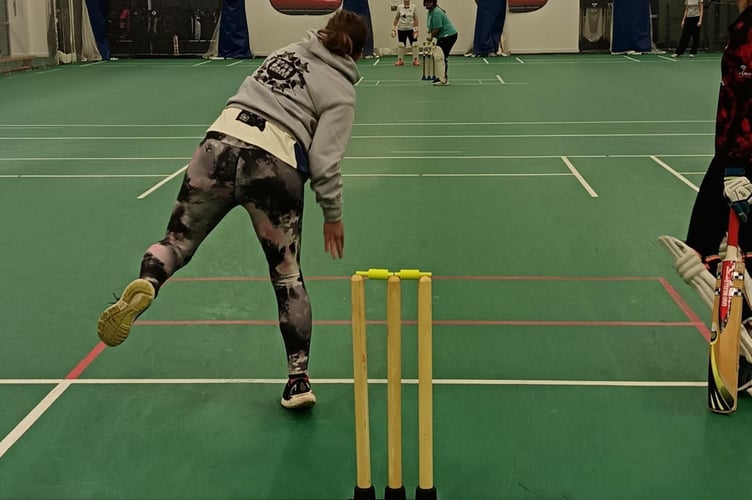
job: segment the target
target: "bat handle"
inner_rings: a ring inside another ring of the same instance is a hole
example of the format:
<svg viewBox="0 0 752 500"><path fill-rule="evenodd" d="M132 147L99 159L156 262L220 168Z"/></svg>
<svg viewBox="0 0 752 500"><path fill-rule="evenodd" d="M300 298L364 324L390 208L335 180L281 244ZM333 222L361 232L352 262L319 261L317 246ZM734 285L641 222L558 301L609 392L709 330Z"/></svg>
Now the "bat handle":
<svg viewBox="0 0 752 500"><path fill-rule="evenodd" d="M728 229L728 233L727 242L729 246L733 246L738 249L739 224L739 220L736 214L732 208L729 214Z"/></svg>

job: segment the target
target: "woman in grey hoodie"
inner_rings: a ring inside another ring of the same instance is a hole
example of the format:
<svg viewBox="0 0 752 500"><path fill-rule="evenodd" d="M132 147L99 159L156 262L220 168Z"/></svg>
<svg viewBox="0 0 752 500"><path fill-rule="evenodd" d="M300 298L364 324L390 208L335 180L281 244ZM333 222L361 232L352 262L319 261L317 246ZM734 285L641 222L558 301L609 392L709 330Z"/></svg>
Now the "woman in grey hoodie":
<svg viewBox="0 0 752 500"><path fill-rule="evenodd" d="M351 134L356 102L354 85L360 76L355 62L361 57L368 30L364 18L348 11L339 11L330 18L325 28L309 32L303 40L289 45L269 55L258 69L244 81L194 152L187 169L163 239L149 246L142 260L139 278L127 285L118 301L101 314L98 323L98 335L105 344L116 347L126 339L136 318L149 307L163 284L179 269L188 263L201 243L227 213L237 205L246 209L266 257L278 307L279 325L286 348L289 377L280 403L286 408L311 407L316 401L308 377L308 361L312 324L311 308L300 267L300 248L305 183L309 178L317 202L323 210L325 251L335 258L343 257L344 229L342 221L342 185L339 167Z"/></svg>

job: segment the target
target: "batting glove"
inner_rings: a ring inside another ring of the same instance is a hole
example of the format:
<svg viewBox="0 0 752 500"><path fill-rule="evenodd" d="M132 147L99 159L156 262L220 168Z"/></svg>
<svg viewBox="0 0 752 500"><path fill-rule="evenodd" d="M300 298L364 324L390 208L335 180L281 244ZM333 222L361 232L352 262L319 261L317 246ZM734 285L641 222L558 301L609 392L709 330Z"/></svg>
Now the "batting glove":
<svg viewBox="0 0 752 500"><path fill-rule="evenodd" d="M752 183L748 178L744 176L744 168L728 168L725 170L724 187L724 195L729 205L735 212L740 222L745 223L749 219L750 209L750 200L752 200Z"/></svg>

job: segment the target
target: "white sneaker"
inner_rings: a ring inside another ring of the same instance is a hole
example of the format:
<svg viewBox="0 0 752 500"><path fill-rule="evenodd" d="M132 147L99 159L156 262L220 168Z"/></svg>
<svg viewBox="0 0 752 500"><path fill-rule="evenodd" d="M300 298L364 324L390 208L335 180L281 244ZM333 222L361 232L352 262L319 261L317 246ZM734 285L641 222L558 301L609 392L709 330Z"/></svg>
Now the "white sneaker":
<svg viewBox="0 0 752 500"><path fill-rule="evenodd" d="M675 53L670 56L673 58L678 58L679 56L679 55Z"/></svg>
<svg viewBox="0 0 752 500"><path fill-rule="evenodd" d="M448 86L449 84L448 80L437 80L433 82L434 87L435 86Z"/></svg>

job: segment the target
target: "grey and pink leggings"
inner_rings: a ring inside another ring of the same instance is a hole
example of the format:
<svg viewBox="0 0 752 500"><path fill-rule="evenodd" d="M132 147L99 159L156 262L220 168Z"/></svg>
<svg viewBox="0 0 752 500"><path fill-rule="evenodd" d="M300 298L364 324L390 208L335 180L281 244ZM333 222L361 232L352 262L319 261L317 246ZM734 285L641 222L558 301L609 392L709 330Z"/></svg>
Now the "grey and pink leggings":
<svg viewBox="0 0 752 500"><path fill-rule="evenodd" d="M201 243L231 209L239 205L247 211L268 263L268 267L278 306L279 325L286 348L289 374L303 373L307 370L312 326L312 313L300 266L300 255L305 177L294 168L262 149L230 136L216 132L209 132L196 149L188 166L168 224L165 238L147 248L141 264L140 277L153 283L157 291L174 273L189 262Z"/></svg>

